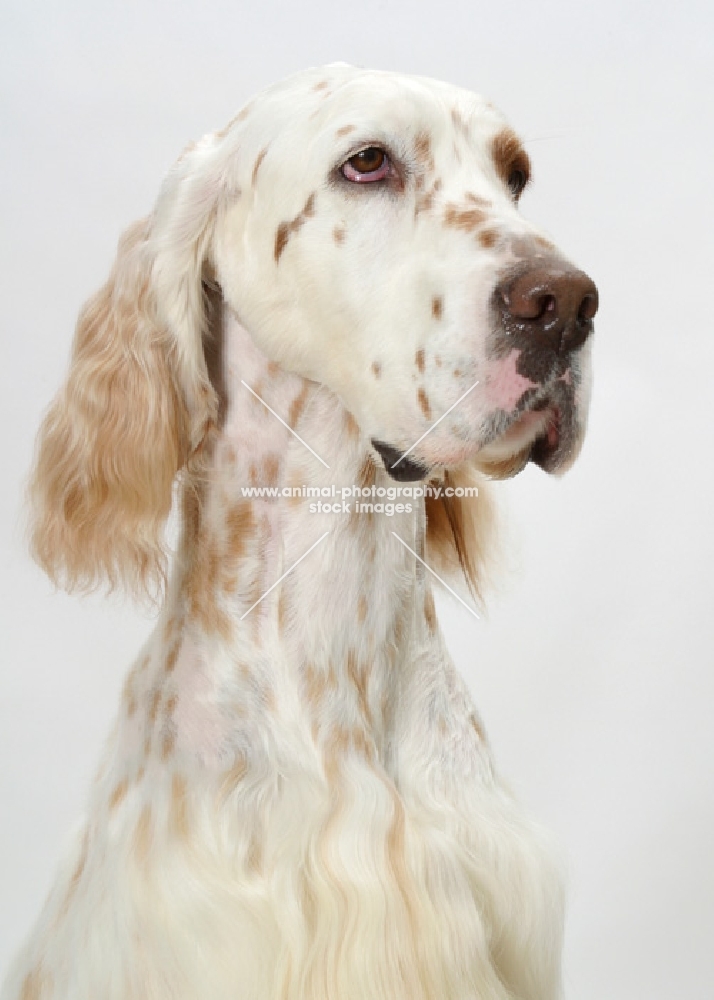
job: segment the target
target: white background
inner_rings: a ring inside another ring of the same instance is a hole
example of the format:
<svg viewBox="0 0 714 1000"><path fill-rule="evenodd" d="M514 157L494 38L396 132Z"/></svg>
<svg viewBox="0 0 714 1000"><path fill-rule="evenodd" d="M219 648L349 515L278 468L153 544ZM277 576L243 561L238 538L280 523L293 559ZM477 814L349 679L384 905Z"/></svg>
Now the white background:
<svg viewBox="0 0 714 1000"><path fill-rule="evenodd" d="M182 3L5 0L0 10L2 259L0 402L2 408L0 800L0 972L44 899L65 834L78 814L115 707L125 669L152 623L118 600L68 598L54 593L23 550L20 493L40 415L62 378L78 306L106 276L119 231L151 206L164 171L189 139L224 124L252 92L300 67L336 60L439 77L489 95L523 135L534 162L535 181L522 206L598 282L601 298L595 357L596 384L588 440L578 464L562 482L532 468L500 489L511 525L508 564L486 620L476 621L448 597L440 605L450 644L475 693L502 768L532 811L556 832L569 859L571 885L566 950L566 994L581 1000L710 1000L714 993L714 684L712 555L712 374L714 370L712 64L712 5L602 1L592 8L563 0L439 0L342 0Z"/></svg>

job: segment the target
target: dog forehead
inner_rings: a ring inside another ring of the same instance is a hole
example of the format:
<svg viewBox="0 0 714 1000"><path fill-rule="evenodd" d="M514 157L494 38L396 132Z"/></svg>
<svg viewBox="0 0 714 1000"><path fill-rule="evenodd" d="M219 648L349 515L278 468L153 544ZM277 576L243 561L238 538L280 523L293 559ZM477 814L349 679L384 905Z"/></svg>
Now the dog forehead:
<svg viewBox="0 0 714 1000"><path fill-rule="evenodd" d="M349 130L365 132L372 128L377 132L408 132L422 133L431 129L436 133L456 129L467 133L481 123L487 131L495 130L506 123L498 110L479 94L431 78L337 64L306 70L269 87L250 102L241 114L252 121L248 131L255 131L262 142L289 136L293 140L301 135L314 141L323 130L329 131L332 126L346 135Z"/></svg>

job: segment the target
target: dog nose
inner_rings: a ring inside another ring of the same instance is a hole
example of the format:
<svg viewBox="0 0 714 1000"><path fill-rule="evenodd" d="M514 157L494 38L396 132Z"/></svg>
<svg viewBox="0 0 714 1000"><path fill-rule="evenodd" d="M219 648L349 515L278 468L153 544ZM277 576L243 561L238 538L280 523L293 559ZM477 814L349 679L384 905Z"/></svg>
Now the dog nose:
<svg viewBox="0 0 714 1000"><path fill-rule="evenodd" d="M598 308L598 294L596 286L587 274L558 259L539 261L520 265L501 280L495 289L495 302L506 332L517 335L524 347L535 343L561 354L574 350L581 346L593 330L593 320Z"/></svg>

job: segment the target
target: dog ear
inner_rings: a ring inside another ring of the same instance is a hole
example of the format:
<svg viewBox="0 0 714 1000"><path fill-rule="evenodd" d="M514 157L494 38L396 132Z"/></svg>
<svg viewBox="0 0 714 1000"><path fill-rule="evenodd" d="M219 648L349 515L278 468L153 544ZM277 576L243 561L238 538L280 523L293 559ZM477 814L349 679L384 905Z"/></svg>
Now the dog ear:
<svg viewBox="0 0 714 1000"><path fill-rule="evenodd" d="M217 401L207 373L202 343L207 323L203 276L210 252L218 195L204 148L186 153L167 177L152 216L131 226L120 239L116 261L106 284L84 305L79 316L68 376L41 424L30 483L31 545L35 558L55 582L69 589L89 590L106 581L111 588L123 582L133 594L153 594L164 585L166 568L164 526L172 505L172 486L177 473L195 459L217 414Z"/></svg>
<svg viewBox="0 0 714 1000"><path fill-rule="evenodd" d="M482 606L487 586L491 582L486 569L493 564L493 553L496 531L496 509L486 477L479 473L472 464L468 463L452 471L444 473L443 482L438 484L442 489L451 488L456 495L426 496L427 537L427 558L433 569L447 580L464 580L477 602Z"/></svg>

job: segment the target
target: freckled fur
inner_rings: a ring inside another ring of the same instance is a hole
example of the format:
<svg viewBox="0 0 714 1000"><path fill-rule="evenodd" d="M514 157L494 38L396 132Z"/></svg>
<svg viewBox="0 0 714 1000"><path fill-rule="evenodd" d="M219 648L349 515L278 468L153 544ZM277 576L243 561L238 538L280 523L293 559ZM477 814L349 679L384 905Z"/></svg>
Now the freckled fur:
<svg viewBox="0 0 714 1000"><path fill-rule="evenodd" d="M498 112L476 97L438 83L336 66L306 72L254 99L226 128L187 147L163 185L154 211L123 236L109 281L81 310L68 378L42 425L31 489L35 555L52 577L72 589L123 585L140 596L164 594L161 616L131 672L85 815L41 918L10 972L1 1000L224 999L558 1000L562 905L559 869L549 843L502 785L467 687L453 667L434 612L431 576L392 535L407 539L438 574L483 598L494 518L487 473L518 471L530 441L499 452L481 436L499 405L486 394L499 359L491 350L490 295L510 252L530 254L540 235L517 215L498 180L521 154ZM244 487L355 485L364 490L394 486L369 442L373 438L407 449L478 379L480 385L426 437L412 455L451 489L478 488L479 497L414 500L411 512L330 514L309 513L309 498L245 495ZM418 160L418 172L387 190L359 190L335 180L334 169L348 133L367 124L376 121ZM587 398L587 355L555 379L563 399ZM162 532L177 493L180 537L169 575ZM492 229L503 236L485 253L479 242ZM328 471L287 429L292 427L330 467ZM306 154L304 175L294 171L296 144ZM583 414L577 410L573 456L582 436ZM281 419L250 395L244 380Z"/></svg>

